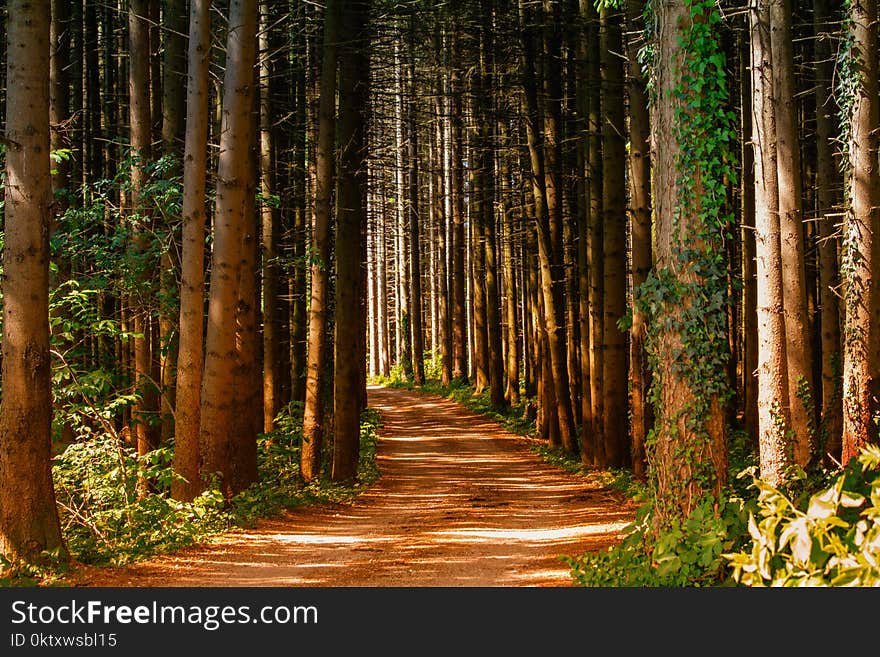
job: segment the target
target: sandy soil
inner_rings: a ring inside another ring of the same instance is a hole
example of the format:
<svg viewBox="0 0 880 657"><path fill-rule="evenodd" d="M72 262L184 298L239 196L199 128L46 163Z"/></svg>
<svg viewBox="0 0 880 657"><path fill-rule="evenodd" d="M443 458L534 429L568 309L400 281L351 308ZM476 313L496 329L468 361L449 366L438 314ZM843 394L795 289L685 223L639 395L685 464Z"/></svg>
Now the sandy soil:
<svg viewBox="0 0 880 657"><path fill-rule="evenodd" d="M623 527L631 520L634 509L620 494L603 488L582 476L569 474L541 461L522 439L449 400L405 391L370 387L370 405L380 410L383 420L377 458L382 477L352 504L299 508L259 524L258 528L227 533L213 542L120 569L85 569L78 574L80 586L233 586L357 586L378 587L401 586L571 586L568 567L559 556L575 555L615 543Z"/></svg>

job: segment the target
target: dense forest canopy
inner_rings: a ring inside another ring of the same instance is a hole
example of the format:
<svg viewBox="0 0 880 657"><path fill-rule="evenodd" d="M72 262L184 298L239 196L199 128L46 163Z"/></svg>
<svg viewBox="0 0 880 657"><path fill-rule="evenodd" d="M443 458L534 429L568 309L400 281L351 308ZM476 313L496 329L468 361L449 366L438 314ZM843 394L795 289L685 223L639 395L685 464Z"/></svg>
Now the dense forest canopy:
<svg viewBox="0 0 880 657"><path fill-rule="evenodd" d="M880 357L880 113L877 0L478 0L215 1L203 0L5 0L0 13L4 179L2 394L0 409L0 553L27 561L65 554L71 525L103 541L102 524L84 519L88 503L70 492L87 461L105 459L105 477L120 479L125 504L200 503L212 495L218 508L257 486L284 431L297 435L294 480L357 481L368 381L466 386L496 409L516 409L548 445L589 469L627 471L649 491L640 541L653 561L688 576L687 557L661 558L683 526L733 531L732 501L745 485L734 475L751 464L765 512L751 537L783 528L826 546L835 529L767 513L768 499L826 500L830 516L840 511L849 552L870 554L876 580L880 534L876 477ZM805 581L871 581L841 555L808 570L802 552L773 566ZM743 582L773 581L777 574L751 567L744 550L736 562ZM719 541L694 559L710 571L735 544Z"/></svg>

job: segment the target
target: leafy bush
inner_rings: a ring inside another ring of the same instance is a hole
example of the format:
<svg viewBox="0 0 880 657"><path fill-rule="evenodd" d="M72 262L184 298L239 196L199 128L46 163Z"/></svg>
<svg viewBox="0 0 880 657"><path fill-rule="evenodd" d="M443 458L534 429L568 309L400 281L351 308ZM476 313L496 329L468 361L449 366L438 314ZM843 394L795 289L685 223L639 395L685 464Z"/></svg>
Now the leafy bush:
<svg viewBox="0 0 880 657"><path fill-rule="evenodd" d="M633 523L625 529L625 536L621 544L598 552L589 552L575 558L566 557L575 584L587 587L690 587L716 586L727 582L726 563L721 555L741 543L745 534L746 515L744 502L736 497L721 501L717 515L712 498L708 498L697 507L683 523L674 521L655 536L653 506L648 502L642 504Z"/></svg>
<svg viewBox="0 0 880 657"><path fill-rule="evenodd" d="M299 475L302 407L293 405L279 415L276 431L259 436L258 448L259 481L227 503L218 488L209 488L191 503L174 500L169 494L173 473L172 465L173 445L169 444L140 457L111 432L96 432L82 424L80 440L70 445L55 459L53 473L63 534L71 555L82 563L119 565L148 556L181 548L237 525L243 526L287 508L315 501L343 501L359 493L379 476L375 455L380 415L370 408L362 415L361 444L358 482L348 485L334 484L325 479L305 485ZM152 481L154 489L148 494L139 494L138 479Z"/></svg>
<svg viewBox="0 0 880 657"><path fill-rule="evenodd" d="M734 580L748 586L880 586L880 447L871 444L865 448L857 459L836 476L832 484L811 496L805 505L794 502L782 492L758 478L753 477L753 486L759 490L757 515L750 513L748 527L751 543L742 550L724 555L731 563Z"/></svg>
<svg viewBox="0 0 880 657"><path fill-rule="evenodd" d="M184 503L171 499L167 492L173 473L171 466L171 448L160 448L139 459L135 451L120 444L117 438L105 433L70 445L55 461L53 468L57 500L64 538L72 555L82 563L107 563L119 565L141 556L182 547L229 527L229 517L223 509L223 495L215 490L206 491L192 503ZM146 495L138 495L138 477L156 481L157 492Z"/></svg>

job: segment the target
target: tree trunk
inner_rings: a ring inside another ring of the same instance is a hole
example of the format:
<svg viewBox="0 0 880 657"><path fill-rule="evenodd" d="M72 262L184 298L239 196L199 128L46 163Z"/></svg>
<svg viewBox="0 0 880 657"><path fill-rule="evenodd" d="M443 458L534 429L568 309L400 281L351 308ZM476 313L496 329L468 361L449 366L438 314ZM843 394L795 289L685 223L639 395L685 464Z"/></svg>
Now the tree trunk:
<svg viewBox="0 0 880 657"><path fill-rule="evenodd" d="M761 475L773 486L781 482L789 460L786 448L786 433L790 427L789 396L786 373L786 347L781 264L782 260L779 216L777 211L779 191L777 183L776 150L777 145L773 105L773 81L770 42L769 0L752 0L750 8L751 54L753 106L752 116L754 157L756 254L758 345L758 407L760 466Z"/></svg>
<svg viewBox="0 0 880 657"><path fill-rule="evenodd" d="M137 397L132 409L132 416L139 457L158 447L155 426L155 415L158 404L156 384L152 369L153 357L150 336L151 329L148 287L152 279L152 269L147 255L149 234L152 228L149 221L149 211L142 202L140 196L147 182L147 168L151 158L152 128L150 94L150 41L148 17L149 0L131 0L129 8L129 106L132 159L131 172L131 208L136 216L133 243L136 276L138 283L131 296L134 361L134 379ZM147 482L141 481L139 485L141 493L146 493Z"/></svg>
<svg viewBox="0 0 880 657"><path fill-rule="evenodd" d="M365 149L368 118L370 59L369 44L370 0L349 0L343 8L339 87L339 139L341 144L337 215L337 234L347 238L337 240L337 263L334 396L334 439L332 480L336 482L350 481L357 477L360 439L360 392L355 388L361 384L359 373L362 361L358 348L365 330L362 313L364 264L362 242L358 235L365 236L367 188Z"/></svg>
<svg viewBox="0 0 880 657"><path fill-rule="evenodd" d="M560 443L569 454L577 451L571 407L565 350L564 328L560 320L560 309L557 305L558 295L554 293L559 281L554 279L553 223L549 216L549 206L546 182L552 175L548 177L544 162L544 155L558 148L558 144L551 139L549 143L541 144L539 134L541 120L537 100L537 90L535 82L535 44L525 4L520 1L521 29L524 45L524 67L523 84L527 106L526 128L531 164L532 187L534 195L540 293L543 303L542 328L546 333L546 344L550 376L542 376L545 393L543 412L550 412L548 393L553 399L553 413L558 423ZM551 118L549 127L544 120L546 130L551 134L555 129Z"/></svg>
<svg viewBox="0 0 880 657"><path fill-rule="evenodd" d="M305 263L306 257L306 248L309 238L307 224L307 175L306 154L307 110L306 76L303 62L306 45L299 45L300 56L294 59L295 94L295 123L293 139L293 242L294 274L292 282L291 317L291 400L304 403L306 396L306 381L308 368L306 356L307 326L307 286L309 270Z"/></svg>
<svg viewBox="0 0 880 657"><path fill-rule="evenodd" d="M590 375L593 425L592 430L592 465L599 465L605 462L605 455L604 368L604 335L603 323L604 290L603 283L605 265L603 252L604 228L602 218L603 194L602 147L601 133L602 129L599 29L598 16L590 0L581 0L581 14L587 16L589 52L588 65L588 79L590 84L588 125L589 151L587 160L590 203L588 218L587 266L589 273Z"/></svg>
<svg viewBox="0 0 880 657"><path fill-rule="evenodd" d="M603 290L603 349L604 459L602 463L606 468L628 466L631 460L626 428L628 389L628 354L626 334L618 328L618 322L626 313L626 163L623 91L624 80L622 59L614 53L621 52L621 17L604 8L601 15L600 37L602 56L602 147L603 193L602 220L604 225L603 244L604 271Z"/></svg>
<svg viewBox="0 0 880 657"><path fill-rule="evenodd" d="M740 57L740 70L742 138L741 155L742 179L740 184L742 197L741 212L742 272L743 290L742 294L743 340L743 399L744 425L753 445L757 447L759 432L758 407L758 382L757 378L758 360L757 293L755 225L755 174L753 145L750 138L753 132L752 117L752 93L750 63L751 59L749 33L747 28L745 35L741 36ZM746 28L750 19L746 16Z"/></svg>
<svg viewBox="0 0 880 657"><path fill-rule="evenodd" d="M199 474L200 395L203 367L203 349L205 209L207 152L204 146L208 139L209 57L211 41L210 18L210 0L192 0L190 12L187 105L182 209L183 221L180 296L180 332L177 371L177 392L175 402L176 430L173 466L176 477L172 484L172 496L177 500L190 501L200 492L202 485Z"/></svg>
<svg viewBox="0 0 880 657"><path fill-rule="evenodd" d="M637 55L638 41L630 35L627 40L628 72L627 88L629 104L630 122L629 174L630 224L632 249L631 258L631 285L634 297L638 296L640 287L646 280L652 266L650 129L645 81ZM632 465L634 476L643 481L646 477L646 462L645 443L649 432L653 425L653 414L648 395L651 382L651 377L645 345L647 334L647 317L637 304L633 304L630 334L630 400ZM628 35L641 34L641 18L644 8L644 0L628 0Z"/></svg>
<svg viewBox="0 0 880 657"><path fill-rule="evenodd" d="M459 36L457 26L452 36L451 96L451 137L450 141L451 165L452 227L452 252L451 256L452 278L452 308L451 319L453 347L453 377L462 382L468 380L468 352L465 271L466 267L464 191L462 158L463 144L463 119L461 95L463 91L461 83Z"/></svg>
<svg viewBox="0 0 880 657"><path fill-rule="evenodd" d="M880 331L878 316L880 309L880 271L880 238L875 238L880 232L880 168L877 160L880 143L880 102L878 96L877 30L878 30L877 0L863 0L850 3L850 12L852 48L849 56L858 79L852 100L850 136L848 147L850 173L849 190L849 211L845 214L844 237L845 307L843 389L844 416L841 461L844 465L857 456L864 445L877 442L877 432L873 419L876 414L875 388L880 377L877 344Z"/></svg>
<svg viewBox="0 0 880 657"><path fill-rule="evenodd" d="M420 386L425 384L423 316L421 248L419 194L419 181L420 177L418 151L418 135L415 115L416 109L411 101L407 106L407 168L407 204L410 251L409 256L409 283L410 293L409 298L411 303L409 313L411 329L413 380L416 385ZM410 43L410 60L408 82L411 99L415 98L416 86L414 56L414 43Z"/></svg>
<svg viewBox="0 0 880 657"><path fill-rule="evenodd" d="M308 350L306 392L303 426L303 441L301 453L301 474L307 483L320 475L324 424L324 372L327 356L326 344L330 250L331 203L335 160L334 140L336 128L335 107L337 87L337 72L338 28L341 10L339 0L330 0L325 10L324 39L319 106L319 119L316 158L314 214L314 230L312 250L314 260L311 266L311 302L309 308Z"/></svg>
<svg viewBox="0 0 880 657"><path fill-rule="evenodd" d="M816 81L814 93L816 109L816 205L818 227L819 295L821 337L821 367L822 429L826 442L823 457L832 456L838 460L841 447L842 419L840 310L837 291L840 282L838 257L839 239L835 226L836 218L830 215L838 199L835 191L840 184L834 157L834 139L837 133L832 93L832 82L834 74L834 63L830 32L832 31L829 0L813 0L814 16L813 20L815 41Z"/></svg>
<svg viewBox="0 0 880 657"><path fill-rule="evenodd" d="M267 432L273 431L275 418L280 410L280 346L279 342L280 324L279 275L277 261L279 255L280 207L274 200L276 193L276 161L274 116L272 104L274 51L269 43L270 10L269 3L264 0L261 4L259 39L260 58L260 160L262 242L262 307L263 323L262 342L264 367L262 378L263 412L262 431Z"/></svg>
<svg viewBox="0 0 880 657"><path fill-rule="evenodd" d="M773 0L770 5L770 23L773 83L777 143L776 156L783 288L786 340L786 365L789 393L792 435L790 439L793 461L799 466L806 467L813 451L813 436L816 424L811 339L811 324L807 312L806 274L805 270L800 149L796 119L796 105L790 0Z"/></svg>
<svg viewBox="0 0 880 657"><path fill-rule="evenodd" d="M723 136L730 138L730 128L721 110L724 102L723 55L712 29L720 18L714 5L697 10L680 0L656 5L656 103L652 105L651 122L656 181L655 206L657 245L657 286L663 293L656 312L664 320L653 327L659 389L657 434L649 455L654 493L655 527L659 530L673 522L680 522L710 495L717 501L726 480L727 461L725 417L722 400L727 382L727 363L723 355L727 345L727 311L722 300L727 292L727 271L708 268L705 261L724 253L723 236L734 220L708 186L716 184L722 160L728 155ZM687 84L695 76L703 77L710 100L701 106L694 98L700 94ZM695 144L709 139L709 152L695 156ZM708 60L716 63L698 73L691 68ZM703 331L695 332L690 316L696 316ZM681 112L687 113L688 121L681 121ZM682 166L690 174L682 177Z"/></svg>
<svg viewBox="0 0 880 657"><path fill-rule="evenodd" d="M201 395L201 420L202 472L205 477L218 477L218 484L225 495L232 495L232 447L230 431L234 421L235 402L240 392L235 389L237 360L236 339L236 317L240 289L241 253L245 222L245 196L248 192L250 157L251 119L257 25L257 0L231 0L221 128L218 170L205 363Z"/></svg>
<svg viewBox="0 0 880 657"><path fill-rule="evenodd" d="M164 154L175 156L175 174L180 174L180 160L185 137L186 95L186 48L187 12L185 0L169 0L166 5L164 16L162 67L163 72L161 105L162 117L161 133ZM174 412L176 391L176 368L179 346L179 308L172 300L176 295L177 281L180 270L178 239L173 225L165 225L162 230L168 232L161 255L160 278L161 285L159 322L161 403L161 438L163 442L171 439L175 434Z"/></svg>
<svg viewBox="0 0 880 657"><path fill-rule="evenodd" d="M48 318L50 205L52 201L49 149L49 34L50 8L48 0L26 1L10 0L6 27L8 40L5 138L7 142L5 192L3 270L2 402L0 406L0 556L32 562L42 561L44 551L66 552L58 519L51 469L52 392Z"/></svg>

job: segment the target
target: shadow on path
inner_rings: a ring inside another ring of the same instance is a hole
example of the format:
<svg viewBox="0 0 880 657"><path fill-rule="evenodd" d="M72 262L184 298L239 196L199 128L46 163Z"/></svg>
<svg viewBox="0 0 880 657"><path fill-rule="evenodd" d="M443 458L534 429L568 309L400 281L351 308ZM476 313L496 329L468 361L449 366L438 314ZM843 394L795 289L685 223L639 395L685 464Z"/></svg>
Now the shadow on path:
<svg viewBox="0 0 880 657"><path fill-rule="evenodd" d="M369 404L381 411L383 421L377 455L381 478L351 504L302 507L261 523L257 529L232 532L211 543L117 570L95 570L85 582L89 586L375 586L570 586L569 569L559 556L579 554L615 543L622 528L632 520L633 508L618 494L590 486L585 478L564 472L540 460L519 438L506 432L495 422L474 414L453 401L403 390L369 387Z"/></svg>

